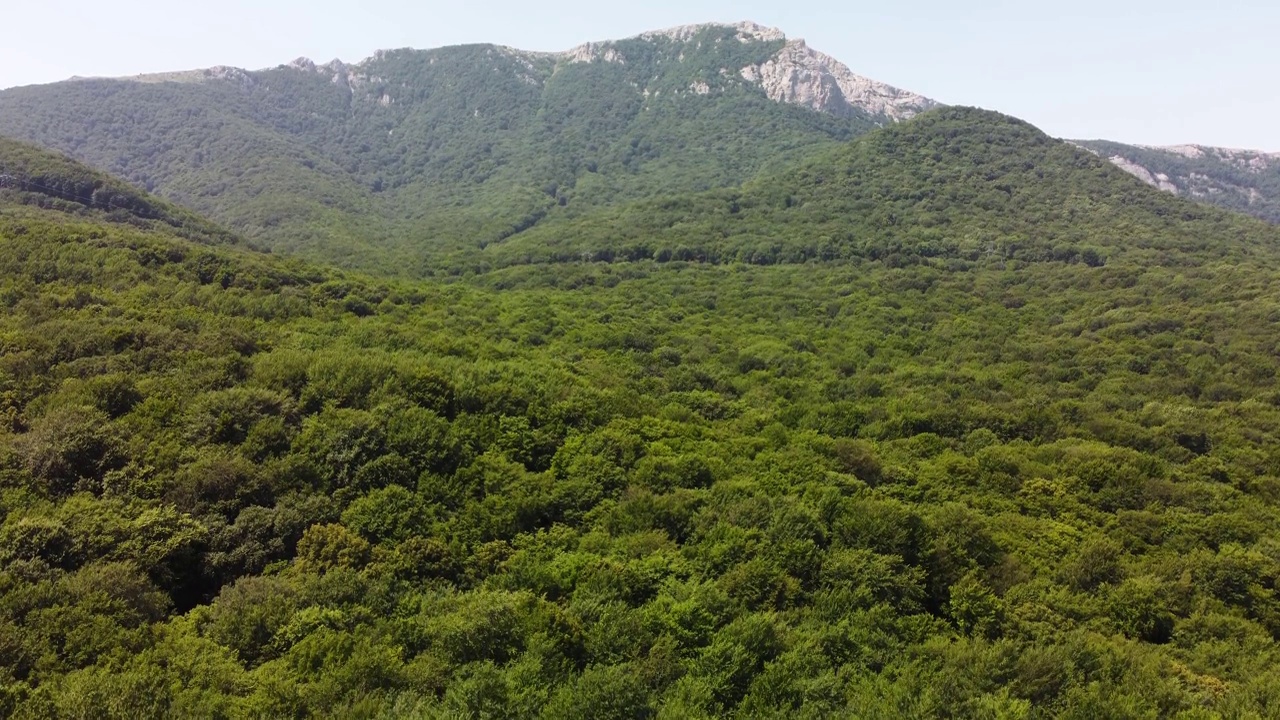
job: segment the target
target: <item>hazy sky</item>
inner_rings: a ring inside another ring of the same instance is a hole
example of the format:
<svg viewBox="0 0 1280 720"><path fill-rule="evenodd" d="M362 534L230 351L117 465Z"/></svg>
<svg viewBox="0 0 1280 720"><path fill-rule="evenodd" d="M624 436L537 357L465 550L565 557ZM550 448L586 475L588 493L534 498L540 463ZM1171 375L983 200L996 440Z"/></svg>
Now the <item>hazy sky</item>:
<svg viewBox="0 0 1280 720"><path fill-rule="evenodd" d="M854 71L953 104L977 105L1019 116L1060 137L1109 139L1146 144L1197 143L1280 151L1280 3L1275 0L1055 0L919 0L915 2L655 0L626 3L573 0L430 1L388 0L225 0L197 3L150 0L5 0L0 36L0 87L57 81L75 75L115 76L225 64L253 69L277 65L301 56L358 61L377 49L409 46L423 48L471 42L493 42L534 50L562 50L586 41L631 36L650 29L695 22L751 20L776 27L847 63Z"/></svg>

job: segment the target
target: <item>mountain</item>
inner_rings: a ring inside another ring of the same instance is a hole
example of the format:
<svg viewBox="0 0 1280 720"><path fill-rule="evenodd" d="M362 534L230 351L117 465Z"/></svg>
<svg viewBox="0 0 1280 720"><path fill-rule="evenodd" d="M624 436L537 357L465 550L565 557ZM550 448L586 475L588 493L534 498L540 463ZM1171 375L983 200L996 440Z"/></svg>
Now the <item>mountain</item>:
<svg viewBox="0 0 1280 720"><path fill-rule="evenodd" d="M1165 147L1138 146L1097 140L1093 141L1073 141L1078 145L1098 154L1147 183L1171 193L1256 216L1274 223L1280 223L1280 154L1192 145Z"/></svg>
<svg viewBox="0 0 1280 720"><path fill-rule="evenodd" d="M45 150L1 145L11 178L0 196L0 715L5 718L534 718L893 717L1133 718L1270 717L1280 697L1280 293L1280 228L1154 190L1098 158L997 113L951 107L931 111L773 170L742 187L652 198L560 216L460 259L459 277L382 281L232 244L182 238L190 223L165 222L166 203Z"/></svg>
<svg viewBox="0 0 1280 720"><path fill-rule="evenodd" d="M118 79L87 79L0 92L0 132L60 150L197 211L269 247L349 265L402 273L429 272L431 257L441 250L485 246L553 217L656 194L736 186L764 168L779 165L934 106L934 101L854 75L846 66L774 30L745 23L683 27L624 40L588 44L564 53L533 53L489 45L380 52L357 65L302 60L259 72L225 68Z"/></svg>
<svg viewBox="0 0 1280 720"><path fill-rule="evenodd" d="M1276 235L1252 220L1155 192L1089 152L1050 137L1025 122L989 111L960 107L934 110L816 155L790 169L765 173L736 189L661 197L609 209L569 222L552 221L468 256L477 268L529 262L570 262L584 259L647 258L766 264L820 260L894 258L896 262L917 262L926 257L972 261L991 257L1024 261L1065 260L1101 264L1108 258L1178 248L1208 257L1242 250L1222 240L1250 233L1274 242Z"/></svg>
<svg viewBox="0 0 1280 720"><path fill-rule="evenodd" d="M62 156L0 136L0 200L60 209L64 211L81 211L98 210L110 213L109 217L146 227L163 229L191 240L219 244L241 242L234 235L186 209L147 194L130 185L103 173L93 170Z"/></svg>

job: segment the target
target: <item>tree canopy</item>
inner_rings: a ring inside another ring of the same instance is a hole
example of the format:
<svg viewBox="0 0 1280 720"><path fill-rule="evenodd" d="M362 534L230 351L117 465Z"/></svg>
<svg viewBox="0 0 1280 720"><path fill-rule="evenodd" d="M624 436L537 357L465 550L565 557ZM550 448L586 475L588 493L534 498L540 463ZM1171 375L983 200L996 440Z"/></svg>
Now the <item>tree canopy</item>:
<svg viewBox="0 0 1280 720"><path fill-rule="evenodd" d="M0 714L20 718L137 717L1244 717L1268 715L1279 700L1280 394L1276 393L1279 247L1271 227L1166 196L1017 122L971 110L947 110L880 133L736 191L649 202L563 227L564 254L426 282L379 279L225 245L152 216L169 207L145 195L109 207L18 187L0 195ZM788 252L845 226L835 257L802 253L759 265L741 252L747 237L769 238ZM70 188L90 171L21 147L30 176L47 188ZM702 242L703 256L661 255L676 242Z"/></svg>

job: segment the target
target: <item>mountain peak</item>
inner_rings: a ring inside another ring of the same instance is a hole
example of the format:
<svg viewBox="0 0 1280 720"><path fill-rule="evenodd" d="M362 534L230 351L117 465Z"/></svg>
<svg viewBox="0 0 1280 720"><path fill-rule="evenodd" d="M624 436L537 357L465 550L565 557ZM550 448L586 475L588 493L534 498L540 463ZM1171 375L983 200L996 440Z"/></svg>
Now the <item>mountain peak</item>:
<svg viewBox="0 0 1280 720"><path fill-rule="evenodd" d="M723 23L715 22L684 25L650 31L619 40L609 40L588 42L561 53L551 53L546 55L572 62L625 62L625 58L616 47L620 43L637 40L646 42L665 41L676 43L688 43L709 31L735 30L738 41L742 43L786 43L787 37L782 30L761 25L750 20L734 23Z"/></svg>
<svg viewBox="0 0 1280 720"><path fill-rule="evenodd" d="M820 112L844 116L861 112L895 121L905 120L941 104L929 98L856 74L844 63L810 47L803 38L790 38L781 30L749 21L734 23L707 23L687 25L646 32L629 39L651 42L661 40L687 44L710 30L733 30L741 43L776 43L782 45L773 56L762 62L724 69L726 74L734 74L762 88L769 97L777 102L804 106ZM598 62L627 63L627 57L618 46L621 41L600 41L587 43L553 56L569 62L582 63Z"/></svg>
<svg viewBox="0 0 1280 720"><path fill-rule="evenodd" d="M780 29L766 26L750 21L743 21L735 23L721 23L715 22L684 25L642 33L637 38L645 40L664 38L679 42L685 42L692 39L701 33L709 29L726 28L737 30L739 39L744 42L756 41L761 42L775 42L788 40L786 34Z"/></svg>

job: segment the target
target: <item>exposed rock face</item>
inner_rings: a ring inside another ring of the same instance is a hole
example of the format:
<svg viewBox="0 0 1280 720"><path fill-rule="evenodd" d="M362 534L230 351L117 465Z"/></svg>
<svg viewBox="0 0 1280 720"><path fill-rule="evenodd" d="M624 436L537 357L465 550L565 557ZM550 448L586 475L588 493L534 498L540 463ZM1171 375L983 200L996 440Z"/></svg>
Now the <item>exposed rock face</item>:
<svg viewBox="0 0 1280 720"><path fill-rule="evenodd" d="M1113 164L1147 183L1164 191L1245 212L1275 222L1280 222L1280 153L1272 153L1194 145L1162 147L1127 145L1102 141L1080 141L1073 144L1110 160Z"/></svg>
<svg viewBox="0 0 1280 720"><path fill-rule="evenodd" d="M1148 150L1179 155L1185 158L1195 160L1208 158L1235 165L1243 170L1258 173L1280 166L1280 153L1270 153L1258 151L1195 145L1162 146L1137 146Z"/></svg>
<svg viewBox="0 0 1280 720"><path fill-rule="evenodd" d="M709 29L728 28L737 30L737 38L741 43L756 42L776 42L785 41L786 37L782 31L775 28L769 28L749 21L731 24L707 23L681 26L644 33L634 38L650 42L662 40L678 43L685 43L693 40L701 33ZM589 42L562 53L549 53L551 57L570 62L586 63L591 62L609 62L626 63L625 57L617 50L614 40L613 41Z"/></svg>
<svg viewBox="0 0 1280 720"><path fill-rule="evenodd" d="M1169 176L1163 173L1154 173L1146 168L1120 155L1114 155L1108 158L1113 164L1149 184L1169 193L1179 194L1179 188L1171 182Z"/></svg>
<svg viewBox="0 0 1280 720"><path fill-rule="evenodd" d="M846 65L827 55L810 48L803 39L788 40L783 31L750 22L741 22L733 25L711 24L688 25L645 33L638 38L646 41L665 40L678 43L691 42L707 29L734 28L740 42L785 42L784 47L772 58L765 63L730 69L747 82L760 86L770 98L778 102L805 106L817 111L841 115L861 111L901 121L941 104L932 100L853 73ZM559 59L573 63L606 62L625 63L626 59L612 42L592 42L561 54ZM706 94L711 90L703 82L689 88L697 94Z"/></svg>
<svg viewBox="0 0 1280 720"><path fill-rule="evenodd" d="M761 65L750 66L740 71L743 78L764 88L769 97L775 101L806 106L818 111L845 115L855 109L886 116L896 121L908 119L919 113L939 105L934 100L857 75L841 62L809 47L804 40L792 40L771 60Z"/></svg>
<svg viewBox="0 0 1280 720"><path fill-rule="evenodd" d="M600 43L590 42L559 55L561 59L571 63L585 63L598 62L625 63L625 57L608 43Z"/></svg>
<svg viewBox="0 0 1280 720"><path fill-rule="evenodd" d="M742 42L774 42L786 40L786 35L779 29L766 27L750 21L745 21L734 24L706 23L681 26L644 33L639 36L640 39L649 40L663 38L678 42L686 42L692 39L702 32L708 29L723 27L730 27L738 31L738 39Z"/></svg>
<svg viewBox="0 0 1280 720"><path fill-rule="evenodd" d="M1199 146L1191 145L1180 145L1178 146L1170 146L1164 149L1169 152L1177 154L1190 159L1197 159L1203 157L1204 153Z"/></svg>
<svg viewBox="0 0 1280 720"><path fill-rule="evenodd" d="M320 65L305 57L301 57L282 67L306 73L314 73L329 78L330 82L338 86L347 88L353 92L370 81L378 82L378 78L371 78L362 72L359 66L349 66L339 59L334 59L327 63ZM390 97L384 96L378 101L384 106L389 105L391 101Z"/></svg>
<svg viewBox="0 0 1280 720"><path fill-rule="evenodd" d="M1167 192L1203 196L1222 192L1229 183L1218 173L1210 172L1210 164L1223 168L1234 169L1253 175L1262 175L1270 171L1280 171L1280 153L1275 153L1191 145L1162 147L1150 146L1131 146L1150 155L1163 155L1175 156L1191 161L1200 161L1205 167L1199 172L1192 171L1173 175L1143 165L1140 160L1117 153L1110 154L1107 159L1118 167L1149 184ZM1255 197L1259 194L1255 189L1245 186L1234 186L1236 190L1246 195ZM1078 146L1099 154L1096 149L1086 144L1074 143Z"/></svg>

